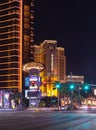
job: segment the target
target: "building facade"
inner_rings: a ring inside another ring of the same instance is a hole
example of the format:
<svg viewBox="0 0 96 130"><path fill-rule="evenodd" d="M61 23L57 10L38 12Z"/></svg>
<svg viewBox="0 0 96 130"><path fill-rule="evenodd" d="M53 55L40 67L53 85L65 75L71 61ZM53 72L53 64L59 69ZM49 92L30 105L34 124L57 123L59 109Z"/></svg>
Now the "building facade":
<svg viewBox="0 0 96 130"><path fill-rule="evenodd" d="M46 87L43 87L42 85L42 92L46 93L45 94L45 95L50 96L57 96L57 90L53 90L53 85L55 81L65 82L66 76L66 58L64 50L65 49L61 47L57 47L57 41L55 40L44 40L46 41L42 41L44 42L40 44L40 46L35 45L34 48L34 61L37 62L43 63L45 65L45 69L42 73L41 75L42 79L42 82L46 83Z"/></svg>
<svg viewBox="0 0 96 130"><path fill-rule="evenodd" d="M74 75L70 76L72 75L67 75L66 78L66 82L70 82L79 83L84 83L84 76L78 76Z"/></svg>
<svg viewBox="0 0 96 130"><path fill-rule="evenodd" d="M33 41L34 34L33 30L34 20L34 0L3 0L1 1L0 2L0 89L16 89L20 92L22 92L22 67L23 65L31 60L33 60L33 45L34 39Z"/></svg>

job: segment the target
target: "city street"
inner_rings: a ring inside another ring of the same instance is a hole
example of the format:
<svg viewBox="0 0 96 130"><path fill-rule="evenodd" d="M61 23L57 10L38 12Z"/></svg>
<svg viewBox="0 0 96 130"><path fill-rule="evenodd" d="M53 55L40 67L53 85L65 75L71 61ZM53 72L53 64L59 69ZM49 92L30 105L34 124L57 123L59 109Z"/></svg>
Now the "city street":
<svg viewBox="0 0 96 130"><path fill-rule="evenodd" d="M4 112L0 112L0 130L92 130L96 130L96 115L95 113L81 112L72 112L74 113L69 112L65 113L66 112L48 112L41 112L23 111L9 111Z"/></svg>

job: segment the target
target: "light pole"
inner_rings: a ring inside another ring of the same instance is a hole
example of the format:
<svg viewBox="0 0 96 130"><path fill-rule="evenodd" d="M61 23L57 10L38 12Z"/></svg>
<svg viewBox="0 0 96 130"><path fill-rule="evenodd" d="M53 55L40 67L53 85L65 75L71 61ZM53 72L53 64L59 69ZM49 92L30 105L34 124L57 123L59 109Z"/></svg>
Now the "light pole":
<svg viewBox="0 0 96 130"><path fill-rule="evenodd" d="M78 90L78 106L79 108L81 103L80 98L80 93L81 87L79 85Z"/></svg>
<svg viewBox="0 0 96 130"><path fill-rule="evenodd" d="M70 94L71 94L70 97L70 108L72 111L73 107L73 91L71 91Z"/></svg>
<svg viewBox="0 0 96 130"><path fill-rule="evenodd" d="M59 109L59 98L60 100L59 90L61 87L61 83L57 81L55 84L55 88L57 89L58 95L58 111Z"/></svg>

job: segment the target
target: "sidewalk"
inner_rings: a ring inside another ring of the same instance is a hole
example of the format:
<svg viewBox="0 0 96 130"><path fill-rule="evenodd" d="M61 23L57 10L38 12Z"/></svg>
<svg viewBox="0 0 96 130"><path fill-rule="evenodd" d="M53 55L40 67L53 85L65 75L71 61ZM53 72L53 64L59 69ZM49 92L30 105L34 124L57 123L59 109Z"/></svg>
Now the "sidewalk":
<svg viewBox="0 0 96 130"><path fill-rule="evenodd" d="M53 108L29 108L26 110L35 111L47 111L45 112L49 111L53 111L55 109Z"/></svg>
<svg viewBox="0 0 96 130"><path fill-rule="evenodd" d="M1 110L0 108L0 112L5 111L16 111L18 109L16 108L17 109L7 108L2 108Z"/></svg>

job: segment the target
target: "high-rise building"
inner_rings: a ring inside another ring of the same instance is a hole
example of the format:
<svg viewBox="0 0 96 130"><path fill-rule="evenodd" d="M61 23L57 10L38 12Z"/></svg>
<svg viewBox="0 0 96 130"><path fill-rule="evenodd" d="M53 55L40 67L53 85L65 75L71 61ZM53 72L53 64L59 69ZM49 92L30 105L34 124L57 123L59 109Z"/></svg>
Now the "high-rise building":
<svg viewBox="0 0 96 130"><path fill-rule="evenodd" d="M57 48L58 60L58 80L61 82L65 82L66 78L66 60L65 51L63 47L59 47Z"/></svg>
<svg viewBox="0 0 96 130"><path fill-rule="evenodd" d="M49 94L49 96L53 95L56 96L57 94L57 92L53 91L53 86L52 84L56 81L65 82L66 76L66 58L64 48L60 47L57 47L57 41L55 40L46 40L38 46L36 44L34 47L34 61L37 62L43 63L45 65L45 69L42 73L41 76L42 74L42 81L46 82L46 87L43 87L42 85L42 92L46 93L47 97Z"/></svg>
<svg viewBox="0 0 96 130"><path fill-rule="evenodd" d="M19 92L22 92L22 67L23 65L31 60L33 60L33 45L34 39L33 41L34 34L33 30L34 20L34 0L1 0L0 3L0 89L5 89L9 88L14 89L18 89Z"/></svg>

